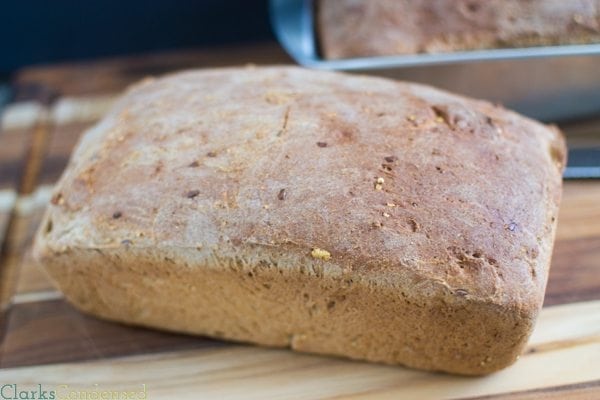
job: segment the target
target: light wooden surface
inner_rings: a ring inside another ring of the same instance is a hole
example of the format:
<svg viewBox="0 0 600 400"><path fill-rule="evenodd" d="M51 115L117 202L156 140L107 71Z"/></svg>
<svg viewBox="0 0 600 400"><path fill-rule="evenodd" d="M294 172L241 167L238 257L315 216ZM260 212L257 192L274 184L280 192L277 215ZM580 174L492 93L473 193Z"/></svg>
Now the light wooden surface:
<svg viewBox="0 0 600 400"><path fill-rule="evenodd" d="M52 185L59 176L80 133L102 115L118 92L131 82L148 75L184 68L257 62L287 63L287 57L274 45L257 45L229 51L192 52L101 62L38 68L22 71L16 78L17 98L3 116L0 132L0 195L0 238L4 238L0 262L0 297L13 300L9 312L0 315L0 382L19 383L25 387L39 383L50 389L62 383L78 389L90 389L94 383L107 390L136 389L146 383L148 398L182 399L189 398L278 398L305 399L328 398L405 398L409 399L489 397L507 399L600 399L600 181L571 181L566 183L559 219L559 227L544 309L526 352L514 366L485 378L467 378L295 353L285 350L267 349L113 324L80 314L64 301L44 272L32 263L29 250L33 234L49 199Z"/></svg>
<svg viewBox="0 0 600 400"><path fill-rule="evenodd" d="M289 351L234 345L211 349L202 349L109 359L94 362L5 369L3 375L5 381L23 383L40 382L51 387L67 383L70 387L82 389L94 382L105 387L133 390L142 383L146 383L148 392L157 398L198 399L261 399L270 398L303 399L346 397L356 399L370 398L373 394L382 399L451 399L543 388L599 380L598 358L600 354L600 300L552 307L544 309L526 352L515 365L488 377L468 378L422 372L401 368L293 353Z"/></svg>

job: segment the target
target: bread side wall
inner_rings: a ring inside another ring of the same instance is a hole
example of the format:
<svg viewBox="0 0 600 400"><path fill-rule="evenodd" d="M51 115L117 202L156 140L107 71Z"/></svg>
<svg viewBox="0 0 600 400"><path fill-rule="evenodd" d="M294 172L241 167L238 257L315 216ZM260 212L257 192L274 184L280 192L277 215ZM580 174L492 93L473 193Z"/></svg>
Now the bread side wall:
<svg viewBox="0 0 600 400"><path fill-rule="evenodd" d="M318 269L307 267L281 268L273 258L253 263L236 256L212 257L212 265L193 265L193 249L180 251L183 257L168 251L128 248L115 249L74 249L46 258L45 265L71 303L83 311L106 319L161 329L278 347L290 347L297 351L335 355L357 359L465 374L482 374L495 371L515 361L529 337L535 317L516 309L479 303L464 295L439 290L439 294L429 297L419 296L414 293L433 292L363 281L346 276L325 276Z"/></svg>

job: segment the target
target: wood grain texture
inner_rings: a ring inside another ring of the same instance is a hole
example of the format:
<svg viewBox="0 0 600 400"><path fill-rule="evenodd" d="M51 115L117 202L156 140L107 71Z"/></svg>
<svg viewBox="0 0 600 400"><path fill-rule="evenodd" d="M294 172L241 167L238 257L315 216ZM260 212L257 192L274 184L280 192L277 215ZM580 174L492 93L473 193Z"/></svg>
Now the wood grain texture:
<svg viewBox="0 0 600 400"><path fill-rule="evenodd" d="M0 164L6 164L7 177L1 179L9 189L18 195L29 195L35 187L47 138L48 126L47 109L42 105L31 114L31 120L24 124L25 130L15 129L6 122L6 118L2 119L5 130L2 135L3 142L7 145L6 161L0 160ZM6 309L15 290L20 261L30 240L27 235L29 219L19 213L20 203L17 197L12 210L5 212L2 218L2 226L0 256L0 312Z"/></svg>
<svg viewBox="0 0 600 400"><path fill-rule="evenodd" d="M99 359L128 355L143 354L186 349L195 349L220 346L222 342L182 335L172 334L107 322L81 314L62 299L45 300L14 304L8 317L9 333L0 348L0 365L5 368L11 366L18 366Z"/></svg>
<svg viewBox="0 0 600 400"><path fill-rule="evenodd" d="M594 400L600 398L600 380L589 382L578 384L549 387L550 388L536 389L526 391L487 396L482 396L476 398L480 400L530 400L542 398L546 400Z"/></svg>
<svg viewBox="0 0 600 400"><path fill-rule="evenodd" d="M555 244L549 279L546 291L545 305L550 305L596 299L600 299L600 237L593 238L562 240L558 240Z"/></svg>
<svg viewBox="0 0 600 400"><path fill-rule="evenodd" d="M254 64L289 64L292 60L279 45L273 42L267 42L220 48L170 52L155 53L137 56L122 57L99 61L74 63L50 66L34 67L19 71L15 77L14 84L18 87L27 87L33 84L47 87L63 96L73 96L111 94L119 92L134 81L150 75L158 75L182 69L215 67Z"/></svg>
<svg viewBox="0 0 600 400"><path fill-rule="evenodd" d="M24 167L24 157L26 153L30 134L30 129L26 128L12 129L0 130L0 189L5 189L16 190L18 186L21 174Z"/></svg>
<svg viewBox="0 0 600 400"><path fill-rule="evenodd" d="M19 275L15 292L15 296L26 295L30 295L40 293L56 292L57 290L54 284L50 279L46 271L33 260L30 248L28 248L21 260Z"/></svg>
<svg viewBox="0 0 600 400"><path fill-rule="evenodd" d="M584 180L580 181L566 181L564 186L563 195L559 217L559 227L557 231L557 242L580 239L600 238L600 204L600 185L598 181L594 180ZM598 134L600 137L600 122L598 125Z"/></svg>
<svg viewBox="0 0 600 400"><path fill-rule="evenodd" d="M26 103L19 107L13 105L6 108L0 117L0 244L4 244L9 223L16 200L22 176L27 162L26 157L33 128L39 116L41 108L37 103Z"/></svg>
<svg viewBox="0 0 600 400"><path fill-rule="evenodd" d="M65 383L77 388L89 387L92 381L104 387L133 389L146 382L150 398L203 399L225 399L236 398L253 399L276 398L296 399L335 398L363 399L375 397L381 399L446 399L478 396L543 388L600 380L600 370L597 366L600 352L600 301L551 307L543 311L529 347L539 349L528 352L512 367L487 377L471 378L429 373L400 368L295 353L283 350L265 349L257 347L234 345L140 356L135 356L82 363L3 369L5 381L23 383L38 382L50 386Z"/></svg>

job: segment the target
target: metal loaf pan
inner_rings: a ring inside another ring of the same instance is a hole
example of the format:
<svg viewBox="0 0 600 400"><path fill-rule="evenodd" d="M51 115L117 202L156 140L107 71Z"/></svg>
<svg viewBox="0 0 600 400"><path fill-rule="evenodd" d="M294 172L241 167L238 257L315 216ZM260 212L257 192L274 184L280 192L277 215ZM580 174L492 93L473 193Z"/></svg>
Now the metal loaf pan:
<svg viewBox="0 0 600 400"><path fill-rule="evenodd" d="M531 117L546 121L556 121L581 117L600 113L600 44L554 46L468 51L434 54L423 54L326 60L319 56L312 0L270 0L272 25L279 41L291 56L301 65L312 68L328 70L339 70L364 73L429 84L455 92L500 103Z"/></svg>

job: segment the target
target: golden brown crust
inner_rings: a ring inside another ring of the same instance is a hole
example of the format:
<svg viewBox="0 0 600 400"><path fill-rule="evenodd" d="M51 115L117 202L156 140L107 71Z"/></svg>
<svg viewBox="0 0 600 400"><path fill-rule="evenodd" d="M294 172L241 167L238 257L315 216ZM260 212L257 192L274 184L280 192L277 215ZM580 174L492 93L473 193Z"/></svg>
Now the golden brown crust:
<svg viewBox="0 0 600 400"><path fill-rule="evenodd" d="M488 103L467 99L427 87L379 79L282 67L190 71L135 85L101 122L85 134L59 184L37 238L35 252L71 300L83 309L104 317L144 325L371 360L467 374L487 373L513 362L526 340L541 306L551 252L566 149L560 132ZM299 297L305 291L325 314L311 314ZM354 332L367 340L353 344L342 332ZM465 336L470 336L471 344L458 351ZM340 297L345 307L326 306ZM181 315L185 322L175 321L168 315ZM198 299L188 286L197 287Z"/></svg>
<svg viewBox="0 0 600 400"><path fill-rule="evenodd" d="M600 42L600 0L449 0L319 0L317 4L316 23L321 49L325 57L330 59L401 54L449 52L461 50Z"/></svg>

